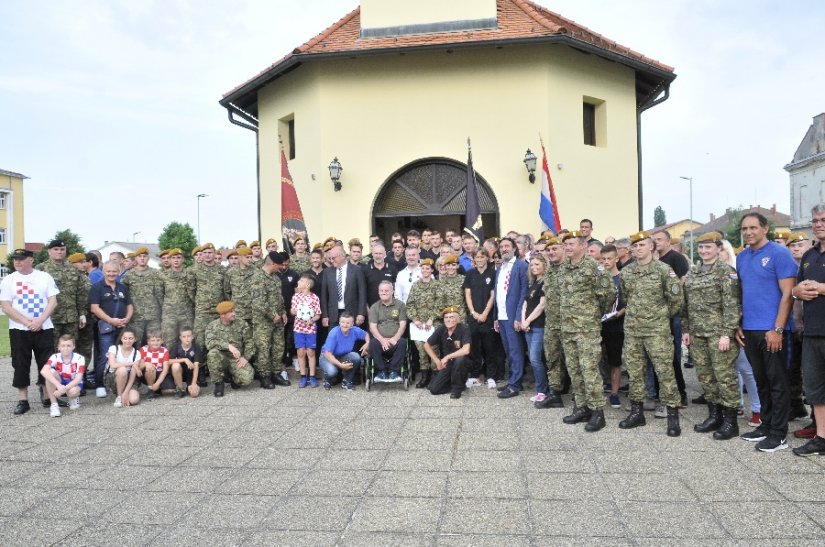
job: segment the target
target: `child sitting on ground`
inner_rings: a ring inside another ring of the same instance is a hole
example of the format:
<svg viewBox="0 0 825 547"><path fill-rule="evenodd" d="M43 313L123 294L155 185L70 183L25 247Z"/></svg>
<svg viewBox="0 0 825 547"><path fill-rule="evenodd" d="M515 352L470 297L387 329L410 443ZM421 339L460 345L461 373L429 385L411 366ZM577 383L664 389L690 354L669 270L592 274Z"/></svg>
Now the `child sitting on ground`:
<svg viewBox="0 0 825 547"><path fill-rule="evenodd" d="M179 342L171 353L171 372L175 385L175 398L182 398L187 392L193 398L198 396L200 392L198 381L200 374L200 366L202 359L201 347L194 343L194 337L193 328L184 325L179 332Z"/></svg>
<svg viewBox="0 0 825 547"><path fill-rule="evenodd" d="M117 394L113 406L117 408L138 405L140 397L136 384L136 375L140 365L140 354L135 346L136 340L136 332L130 327L125 327L121 332L117 345L110 346L107 353L108 357L108 367L105 377L105 383L111 392Z"/></svg>
<svg viewBox="0 0 825 547"><path fill-rule="evenodd" d="M147 344L140 349L141 363L137 376L143 378L143 382L148 386L147 401L151 401L159 394L172 394L174 390L174 383L169 373L170 368L169 363L170 355L168 349L164 347L161 333L157 330L153 330L147 333Z"/></svg>
<svg viewBox="0 0 825 547"><path fill-rule="evenodd" d="M293 327L295 345L301 378L299 384L299 388L305 388L308 382L311 387L317 387L318 383L315 377L316 369L317 322L320 318L321 314L320 304L318 296L312 292L314 281L312 276L304 273L298 281L295 293L292 298L290 313L295 316L294 329ZM309 375L307 375L307 365L309 369Z"/></svg>
<svg viewBox="0 0 825 547"><path fill-rule="evenodd" d="M41 374L45 380L45 387L47 395L51 403L50 408L50 417L61 417L61 412L56 398L66 395L70 398L69 407L72 411L80 408L79 396L83 383L85 368L85 360L82 355L74 353L75 341L73 336L66 334L59 337L58 348L59 352L51 356L41 370Z"/></svg>

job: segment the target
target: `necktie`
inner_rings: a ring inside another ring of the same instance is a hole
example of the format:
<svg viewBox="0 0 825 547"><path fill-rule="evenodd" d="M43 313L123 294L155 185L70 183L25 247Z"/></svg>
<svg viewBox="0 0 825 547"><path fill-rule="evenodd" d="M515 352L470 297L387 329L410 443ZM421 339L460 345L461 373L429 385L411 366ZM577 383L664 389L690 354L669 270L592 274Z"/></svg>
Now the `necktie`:
<svg viewBox="0 0 825 547"><path fill-rule="evenodd" d="M343 298L343 287L342 268L337 268L337 294L339 303Z"/></svg>
<svg viewBox="0 0 825 547"><path fill-rule="evenodd" d="M507 292L509 287L510 276L511 274L512 269L510 266L507 271L505 278L504 287L504 291Z"/></svg>

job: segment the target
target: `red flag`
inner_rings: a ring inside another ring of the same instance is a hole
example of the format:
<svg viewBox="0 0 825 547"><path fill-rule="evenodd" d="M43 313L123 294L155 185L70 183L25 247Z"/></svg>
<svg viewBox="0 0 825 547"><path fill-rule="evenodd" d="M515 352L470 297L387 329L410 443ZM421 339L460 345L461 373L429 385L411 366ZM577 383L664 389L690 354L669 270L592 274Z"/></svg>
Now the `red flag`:
<svg viewBox="0 0 825 547"><path fill-rule="evenodd" d="M301 235L308 241L308 235L300 204L291 175L289 171L283 148L282 147L280 152L281 166L281 174L282 184L281 189L282 213L282 236L284 240L284 246L285 250L290 251L297 235Z"/></svg>

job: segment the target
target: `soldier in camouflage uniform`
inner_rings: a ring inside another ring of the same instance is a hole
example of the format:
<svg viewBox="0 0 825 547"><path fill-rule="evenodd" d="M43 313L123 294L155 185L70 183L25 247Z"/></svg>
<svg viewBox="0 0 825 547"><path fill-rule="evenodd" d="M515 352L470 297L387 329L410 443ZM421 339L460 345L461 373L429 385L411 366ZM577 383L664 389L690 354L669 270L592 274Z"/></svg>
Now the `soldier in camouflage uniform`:
<svg viewBox="0 0 825 547"><path fill-rule="evenodd" d="M546 363L548 373L549 391L545 399L534 403L535 408L563 408L563 403L560 395L564 387L564 379L566 372L565 358L561 338L561 300L558 279L558 272L561 265L565 260L564 251L561 240L552 237L546 240L545 254L548 259L544 277L543 290L545 297L545 326L543 343Z"/></svg>
<svg viewBox="0 0 825 547"><path fill-rule="evenodd" d="M443 263L446 267L446 275L439 277L440 291L440 302L439 309L444 309L448 307L456 307L459 311L461 323L466 323L466 305L464 291L464 276L458 274L458 259L456 255L452 254L443 259Z"/></svg>
<svg viewBox="0 0 825 547"><path fill-rule="evenodd" d="M79 328L78 337L76 340L76 346L77 352L86 358L86 362L90 364L93 351L94 339L94 324L91 313L88 309L88 302L83 314L89 319L83 328ZM86 265L87 263L85 254L78 252L68 257L68 262L80 272L82 276L88 280L88 276L86 273ZM88 377L93 378L93 375L89 375L87 371ZM81 392L85 391L85 387Z"/></svg>
<svg viewBox="0 0 825 547"><path fill-rule="evenodd" d="M280 280L277 274L283 261L283 255L274 250L268 254L262 268L256 271L251 280L251 292L253 301L252 318L257 368L262 388L273 389L275 384L287 386L291 383L281 375L283 364L281 359L284 349L284 328L287 318Z"/></svg>
<svg viewBox="0 0 825 547"><path fill-rule="evenodd" d="M245 322L251 327L252 323L252 288L251 281L256 272L250 265L253 259L251 249L247 248L242 248L237 250L239 262L237 267L228 269L225 276L225 283L224 292L227 299L232 300L235 305L236 318Z"/></svg>
<svg viewBox="0 0 825 547"><path fill-rule="evenodd" d="M300 274L310 269L311 265L310 260L310 254L308 251L308 247L307 243L302 235L298 235L293 244L295 251L295 253L290 256L290 262L292 269L293 269Z"/></svg>
<svg viewBox="0 0 825 547"><path fill-rule="evenodd" d="M246 323L235 319L235 304L230 301L223 301L216 306L215 311L219 317L211 322L207 327L205 331L207 358L210 374L215 385L214 392L215 397L222 397L224 393L224 381L228 375L233 388L250 385L254 375L252 367L249 361L254 354L251 329Z"/></svg>
<svg viewBox="0 0 825 547"><path fill-rule="evenodd" d="M54 344L56 350L60 336L68 333L77 341L80 328L85 328L87 321L86 310L90 285L87 278L80 273L77 269L66 261L66 244L61 240L52 240L48 246L49 259L35 267L39 270L49 273L53 278L60 292L57 296L57 305L51 316L54 327Z"/></svg>
<svg viewBox="0 0 825 547"><path fill-rule="evenodd" d="M250 267L256 270L263 266L265 256L263 256L261 245L259 240L253 240L249 246L252 252L250 263Z"/></svg>
<svg viewBox="0 0 825 547"><path fill-rule="evenodd" d="M691 350L698 378L703 387L709 410L709 417L703 423L694 425L694 430L701 433L715 431L714 439L725 440L738 436L737 411L740 398L735 364L739 351L738 345L732 341L741 316L739 280L736 271L731 267L718 259L721 248L721 237L716 231L701 235L697 240L702 266L688 272L684 285L685 305L682 321L683 341Z"/></svg>
<svg viewBox="0 0 825 547"><path fill-rule="evenodd" d="M142 247L135 250L135 259L136 265L123 276L122 283L129 288L134 307L134 313L129 325L135 332L137 343L141 346L145 341L146 333L152 330L160 330L161 326L162 294L160 285L159 272L148 267L148 248ZM176 335L174 339L163 339L168 348L178 339Z"/></svg>
<svg viewBox="0 0 825 547"><path fill-rule="evenodd" d="M625 429L645 425L643 406L645 395L645 378L646 356L650 358L659 380L660 399L667 407L667 436L677 436L681 434L678 409L681 399L676 382L672 362L674 349L672 335L670 331L670 318L681 310L683 303L683 291L678 277L668 265L653 258L654 245L648 232L642 231L631 236L630 241L636 260L620 270L620 288L623 299L626 303L625 328L625 338L622 355L630 377L630 392L631 410L626 419L620 422L619 427Z"/></svg>
<svg viewBox="0 0 825 547"><path fill-rule="evenodd" d="M407 301L407 310L408 320L419 328L428 328L430 334L442 324L441 303L443 298L440 283L432 278L434 261L428 257L420 262L421 278L412 284ZM424 349L424 341L414 341L420 355L420 369L423 375L415 387L421 389L427 387L433 372L437 368Z"/></svg>
<svg viewBox="0 0 825 547"><path fill-rule="evenodd" d="M218 317L214 307L224 299L225 270L216 259L215 249L212 243L206 243L200 247L201 263L192 266L189 270L194 292L194 334L198 343L204 343L206 327Z"/></svg>
<svg viewBox="0 0 825 547"><path fill-rule="evenodd" d="M194 302L193 287L190 270L183 268L183 255L181 249L168 249L170 264L169 270L158 273L162 309L161 318L161 329L163 338L167 344L171 344L178 339L179 330L185 326L192 327L194 319ZM205 384L205 375L199 375L199 384L202 388Z"/></svg>
<svg viewBox="0 0 825 547"><path fill-rule="evenodd" d="M160 271L162 272L170 269L171 265L169 254L169 249L165 250L161 250L158 254L158 258L160 259L161 267Z"/></svg>
<svg viewBox="0 0 825 547"><path fill-rule="evenodd" d="M227 264L226 268L225 268L227 272L238 267L239 261L240 261L238 253L238 249L233 249L228 252L226 257L227 259Z"/></svg>
<svg viewBox="0 0 825 547"><path fill-rule="evenodd" d="M615 291L612 279L594 259L586 254L588 244L587 239L580 231L571 231L562 238L567 260L559 266L556 274L560 300L561 340L574 394L574 407L572 413L562 419L566 424L574 424L588 420L584 430L594 432L606 427L603 411L605 403L602 378L599 369L599 362L601 358L601 318L610 308L614 299Z"/></svg>

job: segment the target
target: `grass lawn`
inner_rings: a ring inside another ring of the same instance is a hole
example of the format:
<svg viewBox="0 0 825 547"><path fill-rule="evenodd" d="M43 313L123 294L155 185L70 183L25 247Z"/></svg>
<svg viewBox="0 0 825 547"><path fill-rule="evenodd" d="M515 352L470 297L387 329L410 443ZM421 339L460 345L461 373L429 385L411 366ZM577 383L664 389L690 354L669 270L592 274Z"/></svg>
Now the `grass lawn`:
<svg viewBox="0 0 825 547"><path fill-rule="evenodd" d="M0 315L0 357L6 357L10 356L10 346L8 326L8 317L4 315Z"/></svg>

